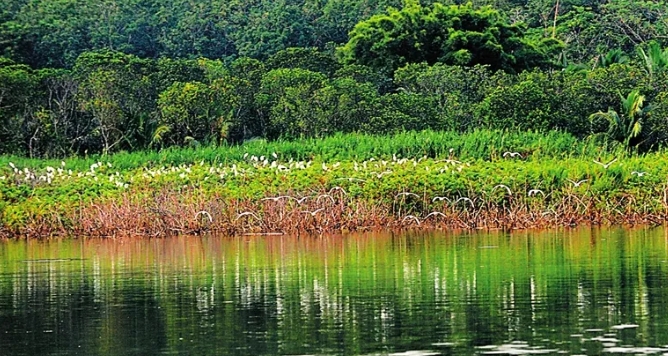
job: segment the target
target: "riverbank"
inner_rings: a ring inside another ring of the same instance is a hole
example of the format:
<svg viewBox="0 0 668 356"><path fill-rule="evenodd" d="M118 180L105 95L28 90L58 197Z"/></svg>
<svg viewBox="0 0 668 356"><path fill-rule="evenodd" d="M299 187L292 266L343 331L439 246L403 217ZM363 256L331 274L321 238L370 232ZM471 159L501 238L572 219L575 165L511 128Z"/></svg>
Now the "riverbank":
<svg viewBox="0 0 668 356"><path fill-rule="evenodd" d="M186 153L180 156L178 164L152 159L123 162L113 156L83 166L84 160L7 162L0 172L0 236L5 237L92 236L161 236L173 234L200 234L211 230L226 234L310 234L385 229L515 229L592 224L663 224L668 213L668 155L662 152L636 156L610 151L579 148L580 154L546 154L538 148L512 150L496 145L480 145L494 154L478 153L462 144L451 150L444 143L440 152L411 157L381 152L376 156L358 160L352 153L343 156L341 148L328 158L305 151L299 156L264 143L265 149L239 146L237 157L221 149L216 159L188 159Z"/></svg>

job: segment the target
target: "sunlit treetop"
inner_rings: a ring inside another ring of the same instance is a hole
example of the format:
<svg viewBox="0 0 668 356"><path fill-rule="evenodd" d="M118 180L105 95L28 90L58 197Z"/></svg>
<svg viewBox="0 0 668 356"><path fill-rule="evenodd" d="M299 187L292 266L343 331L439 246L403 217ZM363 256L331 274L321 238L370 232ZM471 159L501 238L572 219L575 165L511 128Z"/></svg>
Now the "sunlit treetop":
<svg viewBox="0 0 668 356"><path fill-rule="evenodd" d="M339 49L340 59L347 64L364 64L382 70L391 71L407 64L425 62L429 64L440 62L452 65L472 66L477 64L488 65L493 69L515 72L535 67L548 67L553 54L561 48L562 44L556 39L531 40L524 36L525 27L522 23L510 24L500 12L488 6L475 9L471 3L463 5L445 5L436 3L429 7L425 7L416 2L408 2L401 10L390 8L386 13L377 15L357 24L351 32L347 43Z"/></svg>

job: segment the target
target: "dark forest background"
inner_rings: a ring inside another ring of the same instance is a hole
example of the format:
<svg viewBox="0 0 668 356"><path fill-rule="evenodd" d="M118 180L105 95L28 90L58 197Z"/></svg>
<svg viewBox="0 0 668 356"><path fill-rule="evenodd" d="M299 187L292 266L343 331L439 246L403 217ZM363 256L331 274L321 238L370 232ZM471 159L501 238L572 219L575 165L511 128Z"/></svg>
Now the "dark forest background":
<svg viewBox="0 0 668 356"><path fill-rule="evenodd" d="M3 0L0 7L0 153L37 157L60 157L80 154L236 143L251 139L320 137L339 132L392 133L397 131L431 129L464 132L479 128L545 131L560 130L574 135L618 142L630 149L646 150L663 146L668 137L668 5L663 1L597 1L561 0L441 2L406 0L243 0L207 1L163 0Z"/></svg>

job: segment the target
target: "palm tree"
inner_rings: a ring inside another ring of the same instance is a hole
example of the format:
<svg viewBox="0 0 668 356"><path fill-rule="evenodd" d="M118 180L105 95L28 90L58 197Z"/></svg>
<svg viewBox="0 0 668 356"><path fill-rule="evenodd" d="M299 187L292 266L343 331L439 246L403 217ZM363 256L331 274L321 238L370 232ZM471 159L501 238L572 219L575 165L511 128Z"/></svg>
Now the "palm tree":
<svg viewBox="0 0 668 356"><path fill-rule="evenodd" d="M597 64L601 67L608 67L614 64L624 64L629 62L629 58L622 50L618 49L611 49L608 53L604 55L600 55L597 60Z"/></svg>
<svg viewBox="0 0 668 356"><path fill-rule="evenodd" d="M625 147L630 147L631 140L639 137L642 132L644 119L647 113L653 109L650 105L643 107L645 100L645 96L641 95L638 90L632 90L625 98L620 94L621 103L622 110L621 114L611 108L605 113L600 111L590 115L590 122L601 118L609 122L607 134L612 139L622 142Z"/></svg>
<svg viewBox="0 0 668 356"><path fill-rule="evenodd" d="M653 74L658 72L664 69L668 68L668 49L662 49L659 43L655 41L651 41L647 48L647 52L642 48L638 46L637 51L642 61L644 62L645 68L648 72L652 79Z"/></svg>

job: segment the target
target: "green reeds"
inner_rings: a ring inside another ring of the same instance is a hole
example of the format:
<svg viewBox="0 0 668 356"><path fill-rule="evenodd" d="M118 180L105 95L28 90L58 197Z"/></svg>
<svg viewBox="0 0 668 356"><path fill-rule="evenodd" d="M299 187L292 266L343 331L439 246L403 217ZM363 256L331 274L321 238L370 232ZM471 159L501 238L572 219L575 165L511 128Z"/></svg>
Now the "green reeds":
<svg viewBox="0 0 668 356"><path fill-rule="evenodd" d="M203 161L211 164L218 163L230 163L243 161L245 156L269 157L274 153L284 160L309 160L316 159L321 161L352 160L362 161L367 159L416 158L426 156L430 158L440 158L455 157L459 159L488 161L503 158L504 152L518 152L523 158L540 159L548 157L557 158L573 157L592 158L609 155L621 156L625 151L613 147L601 146L596 142L578 139L569 134L553 131L545 133L490 130L476 130L468 133L426 131L416 132L404 132L393 135L381 136L362 134L340 134L320 139L308 139L293 141L279 141L252 140L240 145L229 146L192 148L172 148L161 151L119 153L105 157L97 155L88 157L70 158L64 160L68 169L85 170L93 164L99 161L111 163L116 170L125 170L143 167L155 167L188 164ZM0 173L10 171L9 163L32 169L45 166L59 167L62 160L48 160L30 159L12 156L0 156Z"/></svg>

